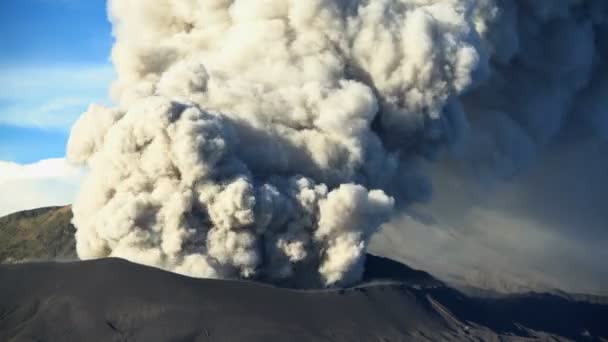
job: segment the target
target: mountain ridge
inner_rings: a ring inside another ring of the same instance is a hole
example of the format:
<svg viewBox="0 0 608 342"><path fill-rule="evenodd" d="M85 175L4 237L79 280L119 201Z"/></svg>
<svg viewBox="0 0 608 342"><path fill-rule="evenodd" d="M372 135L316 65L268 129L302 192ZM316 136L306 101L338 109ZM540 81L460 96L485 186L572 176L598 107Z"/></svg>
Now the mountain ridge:
<svg viewBox="0 0 608 342"><path fill-rule="evenodd" d="M0 263L9 263L42 260L76 260L75 243L74 234L77 229L71 224L72 214L70 206L57 206L40 208L13 213L0 218Z"/></svg>

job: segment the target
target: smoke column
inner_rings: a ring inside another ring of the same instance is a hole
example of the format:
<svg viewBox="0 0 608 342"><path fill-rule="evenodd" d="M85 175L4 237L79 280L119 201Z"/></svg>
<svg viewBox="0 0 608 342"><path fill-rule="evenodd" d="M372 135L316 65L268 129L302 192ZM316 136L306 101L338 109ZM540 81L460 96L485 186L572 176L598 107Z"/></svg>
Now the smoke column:
<svg viewBox="0 0 608 342"><path fill-rule="evenodd" d="M604 262L608 257L608 212L605 207L608 200L608 81L608 1L527 1L496 1L496 18L487 27L485 45L490 52L490 74L484 81L460 98L466 117L466 124L455 142L446 146L424 171L433 181L433 195L429 203L413 204L378 235L371 248L376 253L381 252L460 284L508 292L533 290L560 289L575 292L608 294L608 270Z"/></svg>
<svg viewBox="0 0 608 342"><path fill-rule="evenodd" d="M513 175L559 134L571 107L584 110L587 122L602 122L594 128L605 135L607 119L598 100L606 88L606 72L600 62L607 49L598 32L606 32L606 5L605 1L383 0L378 1L338 0L235 0L183 1L109 0L109 11L116 39L112 57L118 76L112 90L116 108L92 105L74 125L68 146L68 160L89 166L90 172L73 207L78 253L82 259L115 256L197 277L258 278L301 286L340 286L354 283L361 277L366 248L372 236L394 213L430 196L430 175L422 166L445 151L462 163L481 166L483 174L500 177Z"/></svg>

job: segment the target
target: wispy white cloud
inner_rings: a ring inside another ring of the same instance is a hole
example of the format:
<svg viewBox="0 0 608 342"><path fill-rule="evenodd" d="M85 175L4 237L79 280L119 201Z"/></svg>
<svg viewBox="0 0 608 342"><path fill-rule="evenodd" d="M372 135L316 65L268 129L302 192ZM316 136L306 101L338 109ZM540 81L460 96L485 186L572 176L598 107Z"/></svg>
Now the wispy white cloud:
<svg viewBox="0 0 608 342"><path fill-rule="evenodd" d="M66 129L71 126L77 118L88 105L90 101L88 97L66 97L62 98L50 99L46 102L39 104L32 101L24 101L20 103L12 104L4 107L0 107L0 124L6 124L25 127L33 127L51 129Z"/></svg>
<svg viewBox="0 0 608 342"><path fill-rule="evenodd" d="M85 172L83 169L69 165L63 158L43 160L35 163L23 165L11 162L0 161L0 193L4 194L0 198L0 216L22 210L48 206L70 204L75 197Z"/></svg>
<svg viewBox="0 0 608 342"><path fill-rule="evenodd" d="M96 65L92 66L58 66L42 67L20 66L0 66L0 123L25 127L32 127L67 130L90 102L98 102L105 103L109 102L107 94L109 85L114 77L114 73L111 65Z"/></svg>
<svg viewBox="0 0 608 342"><path fill-rule="evenodd" d="M2 96L19 97L24 96L23 91L40 90L51 90L52 92L61 93L66 89L72 89L76 86L80 86L88 90L106 90L108 84L114 77L114 70L110 64L104 64L100 65L35 66L5 65L0 65L0 84L3 88Z"/></svg>

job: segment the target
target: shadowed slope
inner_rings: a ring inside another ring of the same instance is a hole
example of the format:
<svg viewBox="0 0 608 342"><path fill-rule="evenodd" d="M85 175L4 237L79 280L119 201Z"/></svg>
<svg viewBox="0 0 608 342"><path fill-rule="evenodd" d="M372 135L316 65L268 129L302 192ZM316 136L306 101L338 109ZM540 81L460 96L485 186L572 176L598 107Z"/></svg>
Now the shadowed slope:
<svg viewBox="0 0 608 342"><path fill-rule="evenodd" d="M115 259L58 264L48 263L0 265L0 341L49 340L56 341L299 341L359 341L448 340L501 339L506 341L533 338L551 338L587 341L594 341L608 337L608 300L602 297L561 294L528 294L487 298L470 297L448 287L428 274L384 257L367 255L363 285L347 289L303 291L282 289L253 282L194 279ZM70 207L56 207L27 211L0 218L0 260L48 260L75 257Z"/></svg>
<svg viewBox="0 0 608 342"><path fill-rule="evenodd" d="M0 341L40 340L67 341L345 341L464 340L487 339L521 340L540 337L559 336L573 340L599 340L598 336L608 337L608 306L574 301L561 296L535 294L497 299L482 299L470 298L452 289L436 284L427 286L407 276L412 286L395 283L364 284L350 289L304 291L283 289L250 282L200 279L194 279L116 259L59 264L55 263L0 265Z"/></svg>
<svg viewBox="0 0 608 342"><path fill-rule="evenodd" d="M377 340L394 341L406 336L449 329L448 325L424 298L422 292L413 292L402 286L375 286L336 291L299 291L282 289L249 282L193 279L116 259L106 259L76 263L55 264L45 263L2 266L0 270L0 340L48 339L53 340L130 340L153 341L180 340L195 341L373 341Z"/></svg>

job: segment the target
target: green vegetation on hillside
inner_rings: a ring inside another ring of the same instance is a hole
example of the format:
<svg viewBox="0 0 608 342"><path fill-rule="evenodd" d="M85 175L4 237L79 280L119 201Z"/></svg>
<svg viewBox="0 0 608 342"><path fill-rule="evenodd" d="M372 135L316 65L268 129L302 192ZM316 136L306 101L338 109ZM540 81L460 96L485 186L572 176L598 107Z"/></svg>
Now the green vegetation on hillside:
<svg viewBox="0 0 608 342"><path fill-rule="evenodd" d="M71 207L59 207L43 208L19 212L0 218L0 262L7 263L26 261L66 259L76 259L74 234L75 229L71 222L72 216Z"/></svg>

